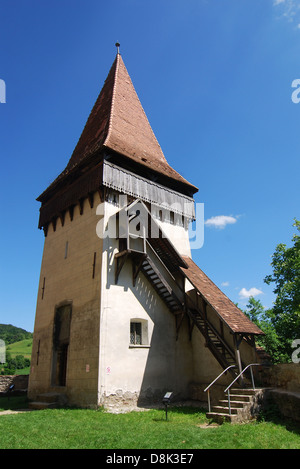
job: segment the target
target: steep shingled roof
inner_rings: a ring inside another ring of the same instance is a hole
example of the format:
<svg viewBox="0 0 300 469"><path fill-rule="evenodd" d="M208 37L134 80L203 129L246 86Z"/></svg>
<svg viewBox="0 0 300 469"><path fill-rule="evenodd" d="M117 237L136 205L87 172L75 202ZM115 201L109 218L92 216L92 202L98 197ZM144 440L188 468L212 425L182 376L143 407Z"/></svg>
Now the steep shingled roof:
<svg viewBox="0 0 300 469"><path fill-rule="evenodd" d="M120 54L118 53L112 66L102 89L89 116L78 142L65 169L45 192L67 175L74 171L79 165L102 149L112 150L141 165L187 186L191 192L196 193L198 189L187 181L169 165L153 132ZM44 192L38 199L42 200Z"/></svg>
<svg viewBox="0 0 300 469"><path fill-rule="evenodd" d="M264 334L228 297L214 284L198 266L194 263L192 259L186 256L182 256L188 267L187 269L181 267L181 270L191 283L211 306L224 321L234 333L240 333L260 335Z"/></svg>

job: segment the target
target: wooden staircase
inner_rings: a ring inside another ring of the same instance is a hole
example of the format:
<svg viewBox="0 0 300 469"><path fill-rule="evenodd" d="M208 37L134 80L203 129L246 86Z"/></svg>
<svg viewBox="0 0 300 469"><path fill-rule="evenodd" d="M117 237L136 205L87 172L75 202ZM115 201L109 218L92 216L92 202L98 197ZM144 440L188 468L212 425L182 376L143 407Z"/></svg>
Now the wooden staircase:
<svg viewBox="0 0 300 469"><path fill-rule="evenodd" d="M224 370L231 365L236 365L236 357L234 352L225 340L221 333L211 324L207 318L206 311L202 311L199 307L192 302L190 297L183 290L181 285L176 284L176 290L180 297L174 291L174 286L170 285L176 281L172 273L170 273L169 268L172 270L168 262L168 269L161 258L163 256L162 249L160 245L154 247L147 241L145 246L150 246L151 251L157 260L155 263L146 251L138 251L131 249L122 250L115 255L116 262L115 267L115 281L117 284L119 275L129 255L131 259L133 268L133 284L134 286L139 272L142 272L145 277L150 283L159 296L164 302L168 308L176 317L176 323L179 316L178 324L180 324L184 315L187 314L192 324L197 327L205 339L205 344L209 349L222 367ZM231 367L229 372L235 377L237 372ZM166 271L172 276L172 281L167 280ZM158 263L162 268L158 267Z"/></svg>
<svg viewBox="0 0 300 469"><path fill-rule="evenodd" d="M191 301L189 297L182 291L182 301L178 298L173 289L163 274L147 253L137 253L131 252L132 260L135 266L133 277L134 282L140 270L148 280L160 297L165 303L170 311L175 315L179 313L183 314L187 313L192 323L197 327L204 337L206 341L206 345L213 354L224 370L231 365L236 365L236 358L233 351L213 325L209 322L201 310L194 305L191 307L187 306ZM232 368L228 371L235 377L237 372ZM156 254L159 260L160 259L157 253Z"/></svg>
<svg viewBox="0 0 300 469"><path fill-rule="evenodd" d="M183 309L183 305L182 304L175 294L172 288L159 270L149 256L144 258L144 259L141 265L141 270L145 276L150 282L160 297L164 301L171 312L174 313Z"/></svg>
<svg viewBox="0 0 300 469"><path fill-rule="evenodd" d="M236 365L236 360L234 352L232 350L221 335L209 321L205 318L203 316L202 312L198 309L187 308L187 312L190 318L193 323L199 330L202 334L206 340L206 345L210 350L223 368L224 369L232 365ZM232 367L229 371L233 376L237 375L235 370Z"/></svg>

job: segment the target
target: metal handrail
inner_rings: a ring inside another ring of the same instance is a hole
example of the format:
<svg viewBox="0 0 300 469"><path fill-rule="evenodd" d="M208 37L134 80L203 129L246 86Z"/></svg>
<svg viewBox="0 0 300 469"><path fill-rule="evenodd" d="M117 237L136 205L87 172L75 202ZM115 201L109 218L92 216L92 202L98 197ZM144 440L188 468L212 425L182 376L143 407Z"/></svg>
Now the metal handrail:
<svg viewBox="0 0 300 469"><path fill-rule="evenodd" d="M232 365L228 367L213 380L204 390L204 392L208 391L208 407L210 413L211 411L210 394L209 388L226 372L231 368L238 366L236 365Z"/></svg>
<svg viewBox="0 0 300 469"><path fill-rule="evenodd" d="M231 415L230 397L230 393L229 390L231 387L239 378L246 370L246 369L250 367L251 377L252 382L253 390L255 390L255 386L252 368L252 366L259 366L262 364L258 363L254 363L247 365L241 372L229 385L224 391L224 393L228 392L228 399L229 415Z"/></svg>

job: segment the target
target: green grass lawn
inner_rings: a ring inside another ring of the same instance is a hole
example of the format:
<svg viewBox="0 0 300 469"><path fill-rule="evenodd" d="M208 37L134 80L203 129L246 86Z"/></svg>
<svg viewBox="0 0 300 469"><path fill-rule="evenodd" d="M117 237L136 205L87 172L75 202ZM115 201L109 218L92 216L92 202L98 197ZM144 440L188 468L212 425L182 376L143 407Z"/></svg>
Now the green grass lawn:
<svg viewBox="0 0 300 469"><path fill-rule="evenodd" d="M142 412L132 412L125 414L110 414L101 410L73 409L56 409L27 412L10 415L0 415L0 449L121 449L281 449L300 449L300 426L284 421L263 421L244 424L224 424L218 427L204 428L198 426L207 422L204 410L200 410L193 408L170 408L167 422L164 410L151 410ZM24 398L17 398L0 398L0 409L25 407Z"/></svg>

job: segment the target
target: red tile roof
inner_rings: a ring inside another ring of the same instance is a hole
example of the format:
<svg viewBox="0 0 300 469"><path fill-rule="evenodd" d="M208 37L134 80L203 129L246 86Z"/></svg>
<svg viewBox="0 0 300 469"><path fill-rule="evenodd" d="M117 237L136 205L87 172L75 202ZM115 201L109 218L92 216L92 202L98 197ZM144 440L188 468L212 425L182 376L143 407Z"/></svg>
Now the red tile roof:
<svg viewBox="0 0 300 469"><path fill-rule="evenodd" d="M211 306L234 333L240 333L260 335L264 334L228 297L215 285L193 261L192 259L186 256L182 256L188 267L187 269L181 267L181 270L194 287L203 297L207 303Z"/></svg>
<svg viewBox="0 0 300 469"><path fill-rule="evenodd" d="M148 166L157 171L171 178L187 184L190 184L168 164L160 146L153 132L146 115L135 90L121 56L118 54L116 58L116 67L114 79L114 86L108 134L104 142L104 146L110 149L122 154L143 165Z"/></svg>
<svg viewBox="0 0 300 469"><path fill-rule="evenodd" d="M174 181L186 185L193 192L197 192L198 189L187 181L168 164L153 132L133 85L124 63L120 54L118 53L102 89L89 116L78 142L65 169L46 191L75 169L81 163L102 149L112 150L141 165L170 178ZM41 200L43 193L37 200Z"/></svg>

